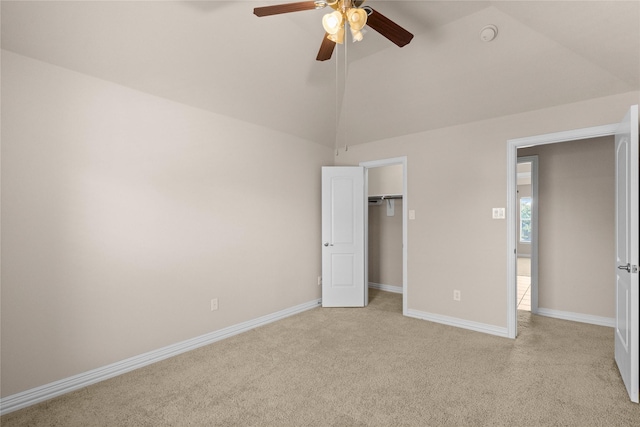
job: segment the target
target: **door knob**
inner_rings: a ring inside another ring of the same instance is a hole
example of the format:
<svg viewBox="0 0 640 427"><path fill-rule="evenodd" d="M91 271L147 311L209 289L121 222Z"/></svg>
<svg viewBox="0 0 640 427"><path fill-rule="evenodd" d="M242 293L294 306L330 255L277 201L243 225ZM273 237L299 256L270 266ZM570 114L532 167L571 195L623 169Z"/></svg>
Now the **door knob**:
<svg viewBox="0 0 640 427"><path fill-rule="evenodd" d="M621 265L617 267L618 269L622 270L626 270L627 272L631 272L631 267L630 263L629 263L625 265Z"/></svg>

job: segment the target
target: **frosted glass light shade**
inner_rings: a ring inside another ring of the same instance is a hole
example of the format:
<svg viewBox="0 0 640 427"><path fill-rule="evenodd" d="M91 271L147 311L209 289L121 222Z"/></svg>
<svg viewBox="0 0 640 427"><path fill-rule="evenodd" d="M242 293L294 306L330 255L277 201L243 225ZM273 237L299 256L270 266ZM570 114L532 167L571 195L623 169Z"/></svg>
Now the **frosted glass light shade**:
<svg viewBox="0 0 640 427"><path fill-rule="evenodd" d="M350 28L352 36L354 42L358 42L363 40L363 35L361 31L357 30L356 30L352 27Z"/></svg>
<svg viewBox="0 0 640 427"><path fill-rule="evenodd" d="M327 38L332 41L339 44L343 44L344 40L344 36L345 30L344 32L344 27L342 27L338 29L338 31L334 34L328 34Z"/></svg>
<svg viewBox="0 0 640 427"><path fill-rule="evenodd" d="M351 8L346 12L348 21L351 28L357 31L361 30L365 25L367 21L367 14L365 10L356 8Z"/></svg>
<svg viewBox="0 0 640 427"><path fill-rule="evenodd" d="M326 32L332 35L338 34L339 30L343 28L343 18L342 14L338 11L334 11L334 12L324 15L322 20L322 24Z"/></svg>

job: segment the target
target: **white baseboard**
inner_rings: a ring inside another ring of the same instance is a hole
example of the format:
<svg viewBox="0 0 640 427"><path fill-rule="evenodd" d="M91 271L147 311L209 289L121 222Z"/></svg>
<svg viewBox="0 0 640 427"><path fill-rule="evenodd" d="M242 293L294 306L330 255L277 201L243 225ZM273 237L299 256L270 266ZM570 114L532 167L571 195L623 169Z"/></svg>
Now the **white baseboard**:
<svg viewBox="0 0 640 427"><path fill-rule="evenodd" d="M480 323L452 317L424 312L412 309L408 309L405 315L411 317L451 326L466 329L498 336L508 338L507 327L498 327L498 326Z"/></svg>
<svg viewBox="0 0 640 427"><path fill-rule="evenodd" d="M372 282L368 282L368 287L371 288L378 289L383 291L402 294L403 292L403 287L401 286L392 285L380 284Z"/></svg>
<svg viewBox="0 0 640 427"><path fill-rule="evenodd" d="M322 300L317 299L267 315L200 336L174 344L136 356L99 368L41 386L0 399L0 415L24 408L99 382L154 363L236 335L319 306Z"/></svg>
<svg viewBox="0 0 640 427"><path fill-rule="evenodd" d="M615 327L615 318L610 318L597 316L556 310L544 308L538 308L535 314L559 319L579 322L610 327Z"/></svg>

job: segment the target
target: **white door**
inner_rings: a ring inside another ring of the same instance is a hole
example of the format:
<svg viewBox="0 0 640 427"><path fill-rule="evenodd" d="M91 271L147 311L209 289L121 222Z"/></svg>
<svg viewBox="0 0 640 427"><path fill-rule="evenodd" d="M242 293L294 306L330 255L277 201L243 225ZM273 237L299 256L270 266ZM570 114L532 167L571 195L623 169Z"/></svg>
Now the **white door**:
<svg viewBox="0 0 640 427"><path fill-rule="evenodd" d="M322 167L322 307L365 307L364 216L364 167Z"/></svg>
<svg viewBox="0 0 640 427"><path fill-rule="evenodd" d="M615 139L616 163L616 298L615 347L615 359L631 400L637 403L639 398L639 323L638 311L639 309L638 274L638 178L638 106L634 105L617 128Z"/></svg>

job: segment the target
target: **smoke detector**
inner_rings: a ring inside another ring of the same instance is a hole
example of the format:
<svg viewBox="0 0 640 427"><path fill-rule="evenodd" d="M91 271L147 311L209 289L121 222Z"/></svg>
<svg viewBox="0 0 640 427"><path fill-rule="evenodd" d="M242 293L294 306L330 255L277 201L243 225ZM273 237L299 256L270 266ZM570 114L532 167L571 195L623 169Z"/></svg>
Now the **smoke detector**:
<svg viewBox="0 0 640 427"><path fill-rule="evenodd" d="M498 28L494 25L488 25L484 27L483 27L480 32L480 39L485 42L489 42L495 39L498 33Z"/></svg>

